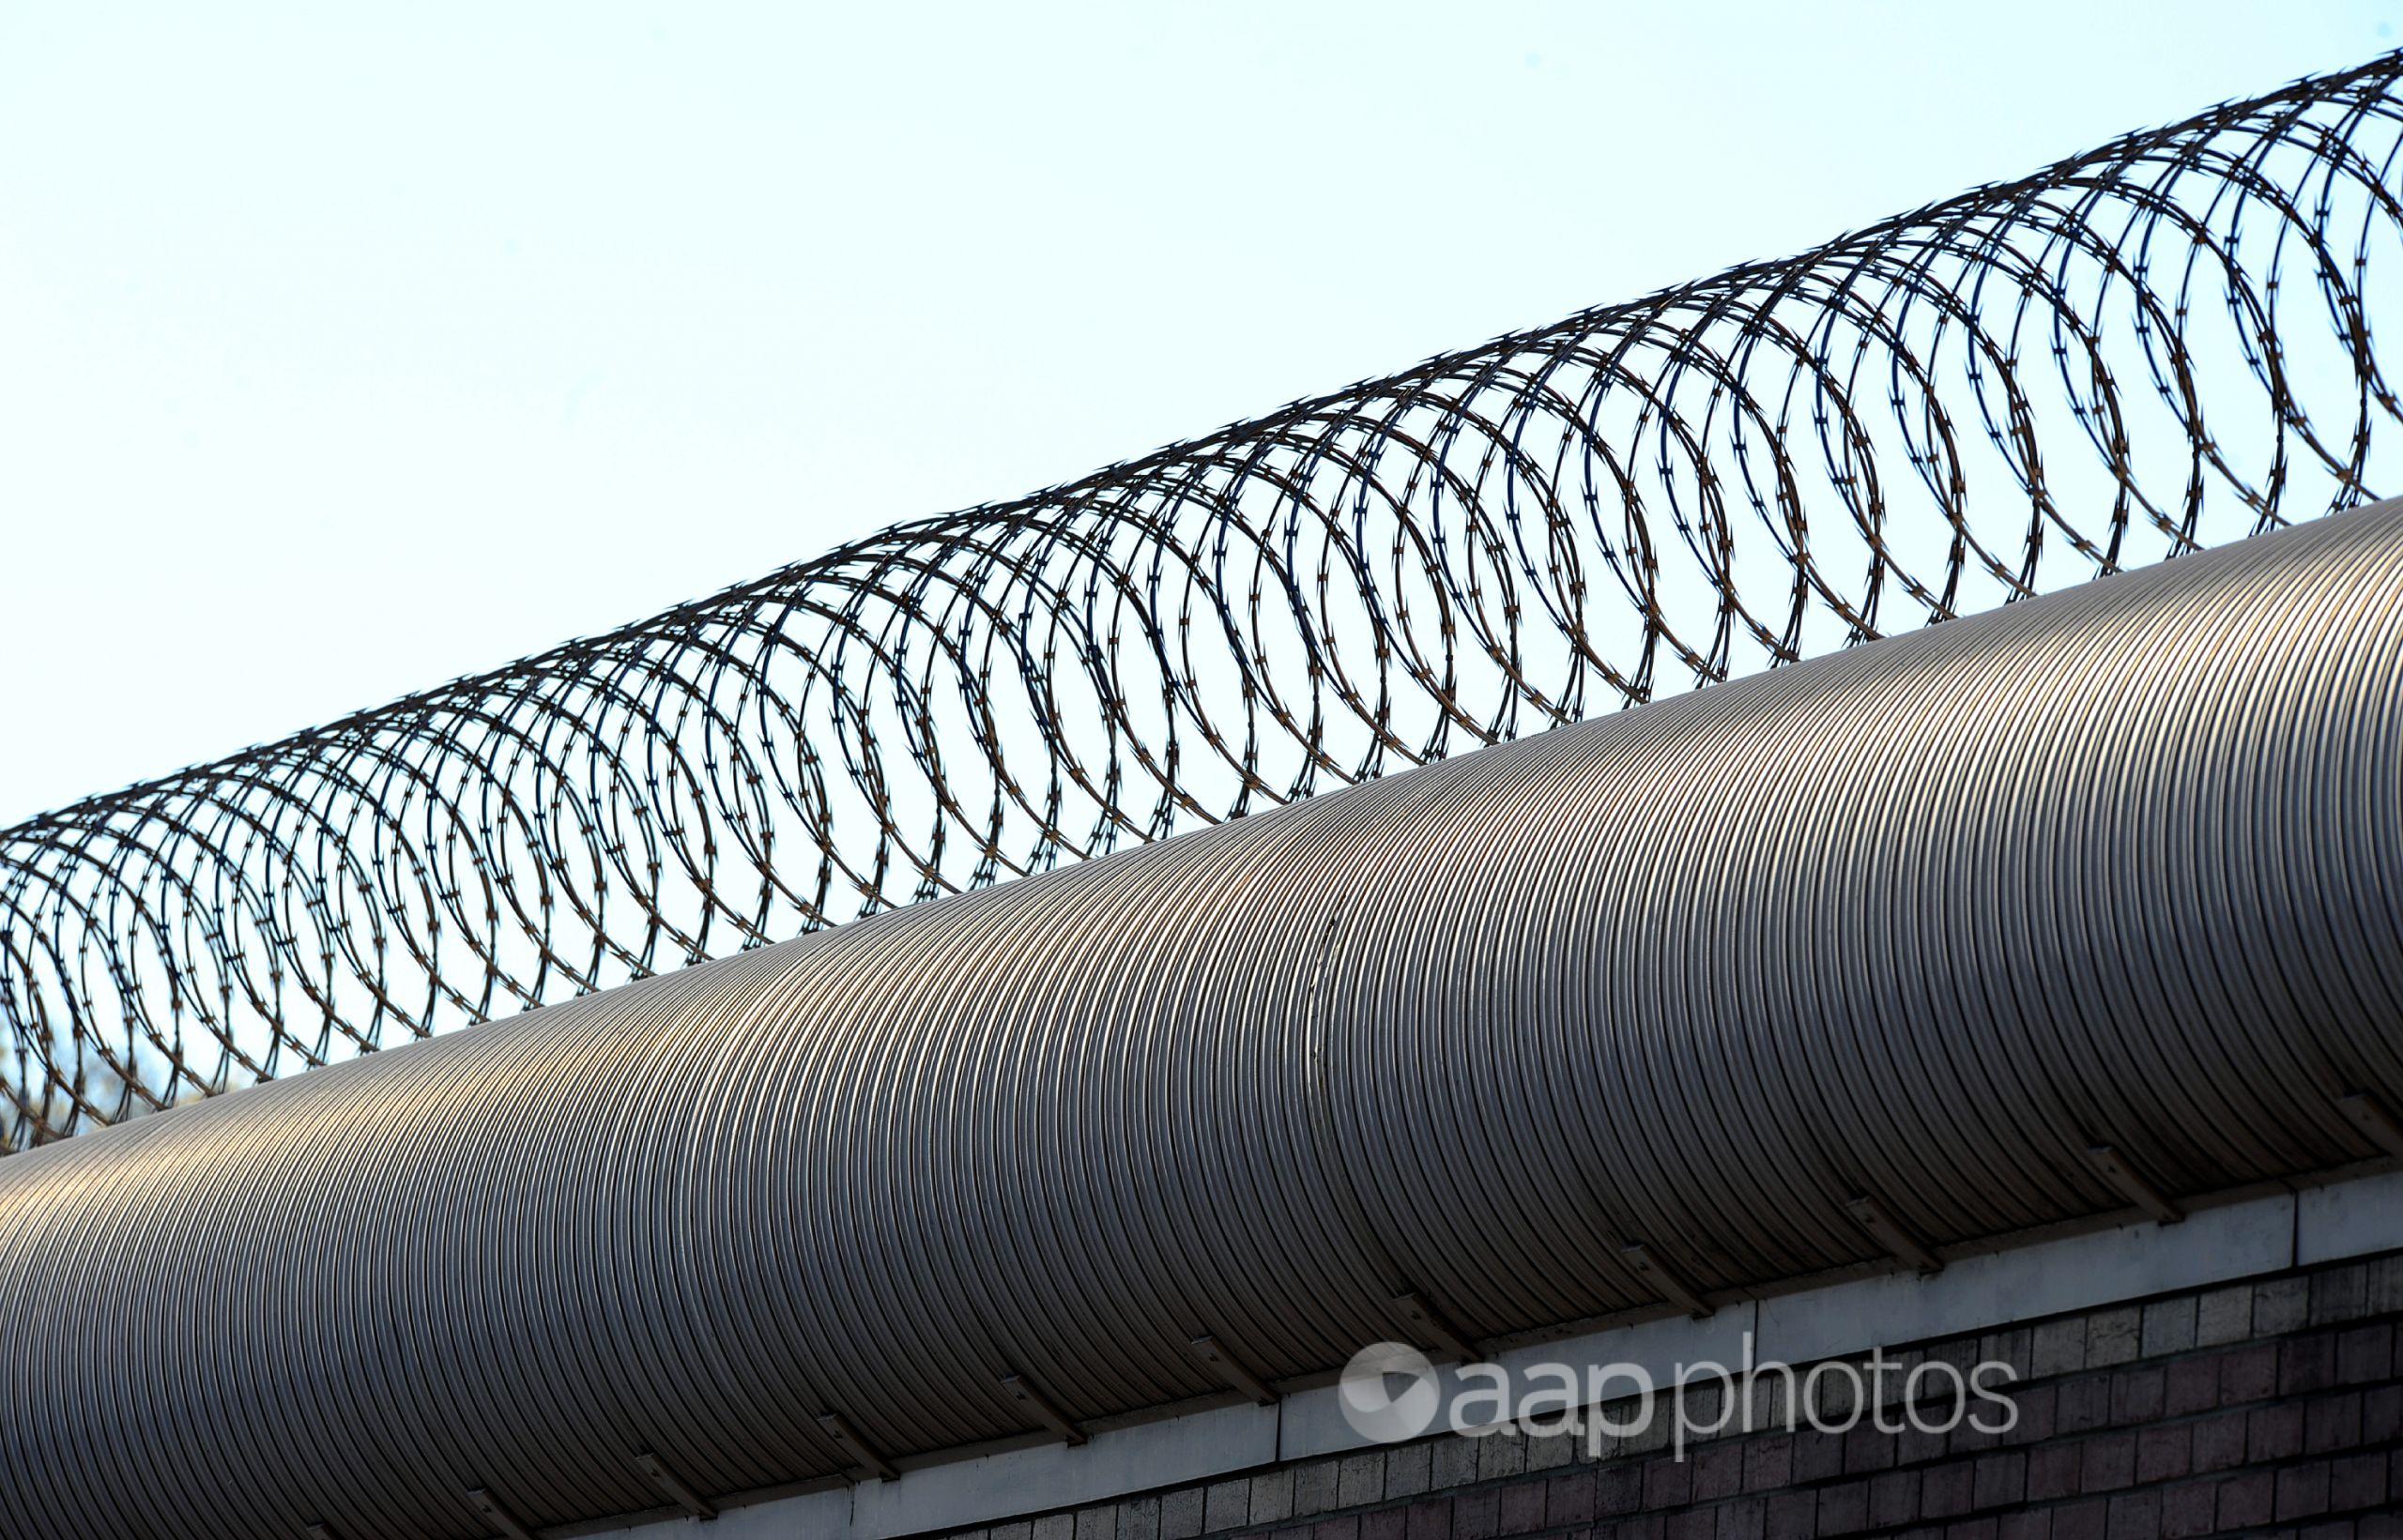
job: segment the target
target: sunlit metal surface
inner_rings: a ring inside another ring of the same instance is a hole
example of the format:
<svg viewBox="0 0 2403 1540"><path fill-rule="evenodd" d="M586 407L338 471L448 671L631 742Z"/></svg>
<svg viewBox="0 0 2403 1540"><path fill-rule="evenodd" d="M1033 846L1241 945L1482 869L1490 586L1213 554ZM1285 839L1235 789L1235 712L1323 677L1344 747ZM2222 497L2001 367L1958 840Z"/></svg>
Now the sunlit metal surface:
<svg viewBox="0 0 2403 1540"><path fill-rule="evenodd" d="M2373 321L2399 297L2395 56L2118 143L1776 261L1592 312L1245 422L1029 498L913 524L638 624L0 832L0 1151L1185 829L2358 502L2393 483L2395 396L2372 348Z"/></svg>
<svg viewBox="0 0 2403 1540"><path fill-rule="evenodd" d="M935 901L0 1161L0 1304L20 1394L0 1397L0 1482L15 1535L284 1537L322 1521L342 1540L486 1535L470 1490L536 1526L657 1506L645 1453L702 1499L850 1469L821 1416L885 1461L1046 1427L1002 1382L1012 1375L1072 1424L1220 1390L1197 1336L1265 1380L1334 1367L1368 1341L1428 1334L1391 1303L1408 1293L1475 1339L1797 1275L2316 1169L2376 1154L2342 1099L2403 1109L2403 503L2388 503L1489 750L1017 883Z"/></svg>

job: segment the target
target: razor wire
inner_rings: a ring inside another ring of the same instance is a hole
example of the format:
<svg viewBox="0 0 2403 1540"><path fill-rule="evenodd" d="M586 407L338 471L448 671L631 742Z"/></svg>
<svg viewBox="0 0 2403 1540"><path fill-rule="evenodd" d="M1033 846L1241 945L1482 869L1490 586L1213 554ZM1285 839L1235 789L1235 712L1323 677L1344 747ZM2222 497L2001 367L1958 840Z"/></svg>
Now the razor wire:
<svg viewBox="0 0 2403 1540"><path fill-rule="evenodd" d="M2403 257L2401 53L2147 131L1827 242L1422 363L1019 499L906 524L657 617L0 831L0 1152L932 897L1226 820L1329 788L2352 506L2390 486L2396 399L2371 342Z"/></svg>

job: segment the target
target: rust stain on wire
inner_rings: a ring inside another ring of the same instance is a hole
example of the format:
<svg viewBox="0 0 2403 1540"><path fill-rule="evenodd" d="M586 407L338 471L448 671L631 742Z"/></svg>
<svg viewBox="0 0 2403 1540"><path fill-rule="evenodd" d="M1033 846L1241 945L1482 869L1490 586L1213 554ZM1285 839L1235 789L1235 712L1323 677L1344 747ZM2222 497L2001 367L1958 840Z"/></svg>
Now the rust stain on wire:
<svg viewBox="0 0 2403 1540"><path fill-rule="evenodd" d="M35 819L0 834L0 1151L885 910L1215 823L1451 755L2354 505L2373 496L2380 433L2398 413L2371 339L2398 259L2396 55L2151 130L1776 260L1581 314L1270 414L1027 498L910 524L637 624Z"/></svg>

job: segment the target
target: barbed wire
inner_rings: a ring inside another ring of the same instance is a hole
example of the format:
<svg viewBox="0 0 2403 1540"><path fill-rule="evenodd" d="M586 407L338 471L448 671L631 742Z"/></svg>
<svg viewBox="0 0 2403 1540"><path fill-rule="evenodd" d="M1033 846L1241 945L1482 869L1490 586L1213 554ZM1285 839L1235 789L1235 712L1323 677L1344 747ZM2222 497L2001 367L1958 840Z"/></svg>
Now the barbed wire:
<svg viewBox="0 0 2403 1540"><path fill-rule="evenodd" d="M2400 300L2403 55L2387 55L1928 206L1782 261L1749 265L1305 402L1029 497L905 525L656 618L23 823L0 834L0 1151L918 901L1227 819L1334 786L2340 509L2374 496L2376 429L2399 412L2372 344L2374 313Z"/></svg>

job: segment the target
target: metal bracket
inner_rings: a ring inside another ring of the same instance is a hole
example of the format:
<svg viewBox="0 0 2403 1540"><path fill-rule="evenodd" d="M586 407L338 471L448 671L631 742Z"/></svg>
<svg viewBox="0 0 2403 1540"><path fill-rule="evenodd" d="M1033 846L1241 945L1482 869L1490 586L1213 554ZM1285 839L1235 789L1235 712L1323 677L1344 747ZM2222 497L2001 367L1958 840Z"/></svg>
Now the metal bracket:
<svg viewBox="0 0 2403 1540"><path fill-rule="evenodd" d="M1943 1262L1890 1215L1873 1197L1863 1195L1847 1200L1844 1207L1857 1223L1874 1238L1890 1255L1917 1269L1923 1277L1942 1271Z"/></svg>
<svg viewBox="0 0 2403 1540"><path fill-rule="evenodd" d="M1715 1313L1715 1307L1707 1304L1667 1265L1652 1256L1643 1243L1630 1243L1621 1247L1621 1257L1630 1269L1658 1291L1662 1298L1685 1310L1695 1319L1705 1319Z"/></svg>
<svg viewBox="0 0 2403 1540"><path fill-rule="evenodd" d="M821 1429L850 1459L855 1468L883 1481L895 1480L898 1473L865 1439L842 1414L831 1411L818 1415L817 1421Z"/></svg>
<svg viewBox="0 0 2403 1540"><path fill-rule="evenodd" d="M634 1463L645 1477L689 1514L698 1518L711 1518L716 1516L715 1508L681 1479L653 1453L646 1451L635 1456Z"/></svg>
<svg viewBox="0 0 2403 1540"><path fill-rule="evenodd" d="M2339 1112L2374 1144L2390 1155L2403 1158L2403 1125L2368 1091L2357 1091L2337 1098L2334 1105Z"/></svg>
<svg viewBox="0 0 2403 1540"><path fill-rule="evenodd" d="M2158 1224L2174 1224L2183 1220L2184 1212L2176 1203L2142 1176L2111 1145L2098 1144L2089 1148L2088 1155L2094 1167L2111 1186L2135 1206L2148 1212Z"/></svg>
<svg viewBox="0 0 2403 1540"><path fill-rule="evenodd" d="M1204 1334L1192 1339L1191 1346L1195 1353L1227 1385L1242 1393L1257 1405L1265 1406L1273 1404L1276 1398L1263 1383L1230 1353L1224 1348L1213 1334Z"/></svg>
<svg viewBox="0 0 2403 1540"><path fill-rule="evenodd" d="M493 1528L509 1540L535 1540L529 1530L485 1488L470 1488L466 1495L481 1515Z"/></svg>
<svg viewBox="0 0 2403 1540"><path fill-rule="evenodd" d="M1477 1355L1473 1346L1431 1302L1417 1292L1406 1290L1394 1296L1388 1304L1395 1316L1409 1326L1418 1341L1463 1363L1474 1361Z"/></svg>
<svg viewBox="0 0 2403 1540"><path fill-rule="evenodd" d="M1086 1443L1086 1435L1054 1404L1024 1378L1017 1374L1003 1376L999 1383L1004 1391L1040 1421L1049 1427L1071 1446Z"/></svg>

